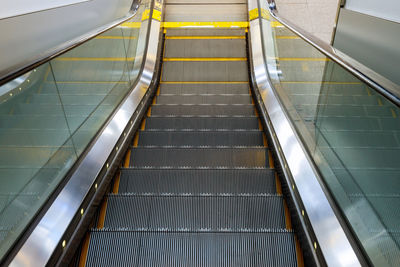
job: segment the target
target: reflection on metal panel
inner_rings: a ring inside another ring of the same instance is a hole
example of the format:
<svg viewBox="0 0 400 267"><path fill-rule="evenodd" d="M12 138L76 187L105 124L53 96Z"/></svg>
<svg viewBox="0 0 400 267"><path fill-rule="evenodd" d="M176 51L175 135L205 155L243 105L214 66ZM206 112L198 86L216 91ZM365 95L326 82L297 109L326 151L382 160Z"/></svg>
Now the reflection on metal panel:
<svg viewBox="0 0 400 267"><path fill-rule="evenodd" d="M334 41L333 46L368 67L397 84L400 84L400 79L398 65L400 61L400 31L400 24L345 9L341 9Z"/></svg>

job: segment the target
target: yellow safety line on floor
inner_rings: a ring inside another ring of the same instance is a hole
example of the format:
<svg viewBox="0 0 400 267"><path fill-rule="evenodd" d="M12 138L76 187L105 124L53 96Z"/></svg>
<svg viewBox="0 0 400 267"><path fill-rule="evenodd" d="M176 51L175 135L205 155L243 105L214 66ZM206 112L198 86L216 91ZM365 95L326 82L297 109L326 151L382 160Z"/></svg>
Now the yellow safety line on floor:
<svg viewBox="0 0 400 267"><path fill-rule="evenodd" d="M366 89L368 96L372 96L371 92L367 86Z"/></svg>
<svg viewBox="0 0 400 267"><path fill-rule="evenodd" d="M113 193L116 194L117 194L119 190L120 178L121 174L119 171L118 173L115 177L115 179L113 187Z"/></svg>
<svg viewBox="0 0 400 267"><path fill-rule="evenodd" d="M383 106L382 100L379 98L377 98L377 101L379 106Z"/></svg>
<svg viewBox="0 0 400 267"><path fill-rule="evenodd" d="M249 22L245 21L238 21L236 22L164 22L160 25L165 28L182 28L186 27L188 28L192 27L211 28L246 28L249 26Z"/></svg>
<svg viewBox="0 0 400 267"><path fill-rule="evenodd" d="M300 37L294 36L276 36L276 39L302 39Z"/></svg>
<svg viewBox="0 0 400 267"><path fill-rule="evenodd" d="M247 59L248 58L241 57L221 58L216 57L214 58L207 58L197 57L195 58L164 58L163 61L246 61Z"/></svg>
<svg viewBox="0 0 400 267"><path fill-rule="evenodd" d="M120 26L120 27L127 28L140 28L141 26L141 22L126 22L121 25Z"/></svg>
<svg viewBox="0 0 400 267"><path fill-rule="evenodd" d="M91 57L59 57L61 58L56 58L57 61L132 61L136 58L132 57L127 58L125 57L112 57L108 58L108 57L103 58Z"/></svg>
<svg viewBox="0 0 400 267"><path fill-rule="evenodd" d="M159 83L164 84L247 84L250 82L246 81L162 81Z"/></svg>
<svg viewBox="0 0 400 267"><path fill-rule="evenodd" d="M88 251L89 247L90 235L89 233L86 233L82 247L80 256L79 261L79 267L85 267L86 265Z"/></svg>
<svg viewBox="0 0 400 267"><path fill-rule="evenodd" d="M98 36L94 38L97 39L135 39L138 37L132 37L116 36Z"/></svg>
<svg viewBox="0 0 400 267"><path fill-rule="evenodd" d="M169 40L189 40L206 39L245 39L245 36L166 36L166 39Z"/></svg>

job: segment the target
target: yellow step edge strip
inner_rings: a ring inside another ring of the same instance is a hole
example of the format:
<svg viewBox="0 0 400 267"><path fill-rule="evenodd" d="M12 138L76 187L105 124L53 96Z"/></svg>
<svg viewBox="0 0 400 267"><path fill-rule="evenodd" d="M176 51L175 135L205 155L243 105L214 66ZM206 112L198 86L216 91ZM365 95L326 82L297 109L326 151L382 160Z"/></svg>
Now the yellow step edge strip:
<svg viewBox="0 0 400 267"><path fill-rule="evenodd" d="M167 36L166 39L169 40L185 40L189 39L190 40L207 39L245 39L245 36Z"/></svg>
<svg viewBox="0 0 400 267"><path fill-rule="evenodd" d="M277 21L271 21L270 24L271 27L284 27L282 24Z"/></svg>
<svg viewBox="0 0 400 267"><path fill-rule="evenodd" d="M161 26L165 28L175 28L190 27L219 28L246 28L249 26L249 22L245 21L229 22L224 22L220 21L222 22L163 22Z"/></svg>
<svg viewBox="0 0 400 267"><path fill-rule="evenodd" d="M91 57L59 57L61 58L56 58L56 61L131 61L135 59L134 57L124 58L126 57L112 57L108 58L108 57L103 58Z"/></svg>
<svg viewBox="0 0 400 267"><path fill-rule="evenodd" d="M248 59L246 58L241 58L243 57L235 58L231 57L233 58L164 58L163 61L245 61Z"/></svg>
<svg viewBox="0 0 400 267"><path fill-rule="evenodd" d="M164 84L247 84L250 82L246 81L162 81L159 83Z"/></svg>
<svg viewBox="0 0 400 267"><path fill-rule="evenodd" d="M141 22L126 22L122 24L121 23L120 27L125 28L140 28L141 26Z"/></svg>

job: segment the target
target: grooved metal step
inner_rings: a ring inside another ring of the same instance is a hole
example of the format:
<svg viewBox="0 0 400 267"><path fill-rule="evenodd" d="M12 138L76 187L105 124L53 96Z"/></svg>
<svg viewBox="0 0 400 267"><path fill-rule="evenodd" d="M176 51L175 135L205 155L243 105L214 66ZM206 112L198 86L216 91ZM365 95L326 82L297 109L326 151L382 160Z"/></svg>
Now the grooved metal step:
<svg viewBox="0 0 400 267"><path fill-rule="evenodd" d="M165 84L165 83L160 85L160 94L220 94L249 94L249 83L239 83L235 84L225 83L211 83L201 84L195 83L189 84L185 83Z"/></svg>
<svg viewBox="0 0 400 267"><path fill-rule="evenodd" d="M107 203L107 211L104 223L104 227L108 229L121 229L155 231L191 231L214 232L218 231L237 232L261 232L278 231L285 228L285 220L283 202L282 196L271 195L269 196L237 196L132 196L119 194L117 195L109 195Z"/></svg>
<svg viewBox="0 0 400 267"><path fill-rule="evenodd" d="M206 129L214 130L219 129L225 129L230 130L235 129L258 130L259 128L258 118L254 116L240 117L176 117L159 117L151 116L146 119L145 125L145 129L175 129L179 130L186 129L191 129L195 130Z"/></svg>
<svg viewBox="0 0 400 267"><path fill-rule="evenodd" d="M122 266L197 266L201 267L208 266L261 266L274 267L278 266L293 267L297 266L294 233L290 232L268 233L183 233L112 231L92 230L87 258L87 266L115 266L117 262Z"/></svg>
<svg viewBox="0 0 400 267"><path fill-rule="evenodd" d="M251 98L248 94L244 95L231 95L233 94L227 95L166 95L162 94L162 95L157 96L156 101L157 104L251 104Z"/></svg>
<svg viewBox="0 0 400 267"><path fill-rule="evenodd" d="M249 131L227 132L204 131L200 132L176 131L141 131L139 134L138 146L143 146L263 146L263 133L260 131Z"/></svg>
<svg viewBox="0 0 400 267"><path fill-rule="evenodd" d="M252 105L160 105L156 104L151 107L151 114L154 115L205 115L214 116L223 115L232 116L237 115L246 116L255 114L255 107Z"/></svg>
<svg viewBox="0 0 400 267"><path fill-rule="evenodd" d="M209 170L197 169L132 169L128 168L121 170L121 174L119 188L119 193L123 194L140 195L193 195L197 196L202 195L258 195L276 194L276 184L275 173L273 169L207 169Z"/></svg>
<svg viewBox="0 0 400 267"><path fill-rule="evenodd" d="M226 39L167 39L165 43L164 58L210 58L246 58L246 39L241 39L228 38Z"/></svg>
<svg viewBox="0 0 400 267"><path fill-rule="evenodd" d="M133 148L131 153L130 164L131 167L202 167L206 168L219 167L266 167L268 164L268 149L264 148Z"/></svg>
<svg viewBox="0 0 400 267"><path fill-rule="evenodd" d="M161 81L180 82L216 82L214 81L223 82L244 82L248 81L248 69L247 60L241 61L167 61L163 62L163 69Z"/></svg>

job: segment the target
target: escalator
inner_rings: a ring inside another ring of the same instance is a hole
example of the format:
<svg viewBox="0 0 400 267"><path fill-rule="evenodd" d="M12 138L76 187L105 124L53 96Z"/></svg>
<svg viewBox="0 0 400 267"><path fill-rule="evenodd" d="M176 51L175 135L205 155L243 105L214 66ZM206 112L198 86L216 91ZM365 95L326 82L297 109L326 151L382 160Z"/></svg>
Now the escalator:
<svg viewBox="0 0 400 267"><path fill-rule="evenodd" d="M0 265L9 266L339 266L400 266L399 164L400 150L400 112L399 87L356 62L295 26L280 16L274 1L248 0L193 1L189 0L135 0L128 15L90 33L41 59L14 71L0 75Z"/></svg>
<svg viewBox="0 0 400 267"><path fill-rule="evenodd" d="M165 35L165 45L160 86L140 130L133 140L120 173L115 181L111 192L107 194L99 214L97 225L89 231L87 251L83 251L81 259L88 266L110 266L114 265L157 266L302 266L302 255L290 222L290 218L269 150L250 91L246 45L246 29L167 29Z"/></svg>

